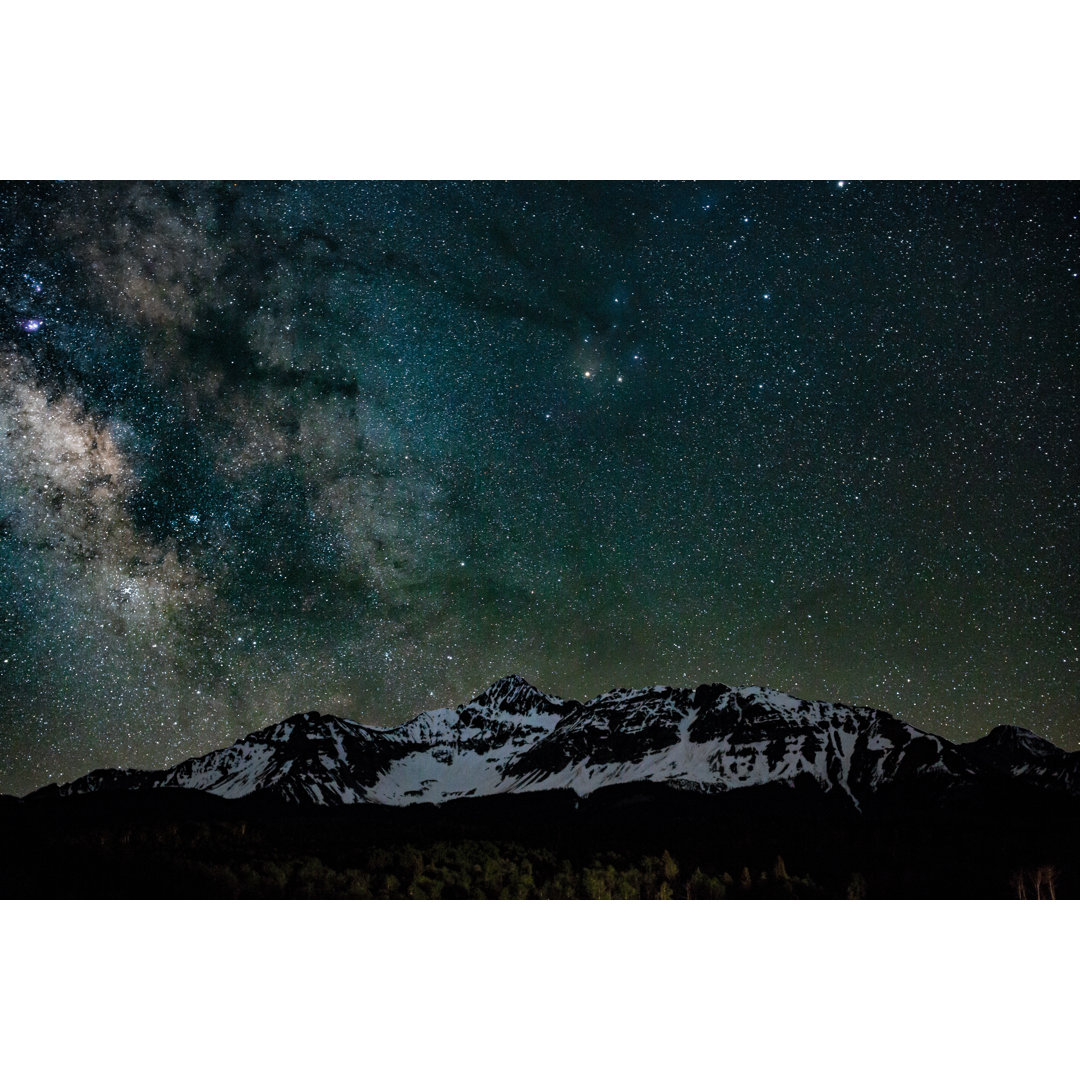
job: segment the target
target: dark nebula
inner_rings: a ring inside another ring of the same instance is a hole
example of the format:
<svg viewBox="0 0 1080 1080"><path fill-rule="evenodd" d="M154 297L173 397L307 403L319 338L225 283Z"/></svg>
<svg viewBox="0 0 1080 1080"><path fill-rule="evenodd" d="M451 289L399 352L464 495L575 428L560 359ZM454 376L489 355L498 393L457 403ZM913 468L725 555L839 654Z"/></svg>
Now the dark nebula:
<svg viewBox="0 0 1080 1080"><path fill-rule="evenodd" d="M0 190L0 790L16 794L105 765L159 767L208 750L303 709L379 724L398 723L429 706L456 703L510 671L559 696L585 698L618 685L764 684L802 696L884 708L916 726L962 742L1010 722L1074 750L1080 743L1077 539L1080 535L1077 400L1080 186L1061 184L833 183L6 184Z"/></svg>

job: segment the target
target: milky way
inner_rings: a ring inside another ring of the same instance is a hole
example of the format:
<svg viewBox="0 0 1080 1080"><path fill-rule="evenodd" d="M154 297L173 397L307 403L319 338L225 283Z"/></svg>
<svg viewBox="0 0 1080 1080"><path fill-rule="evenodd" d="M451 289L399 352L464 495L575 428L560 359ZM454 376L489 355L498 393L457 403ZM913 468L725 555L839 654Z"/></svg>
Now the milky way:
<svg viewBox="0 0 1080 1080"><path fill-rule="evenodd" d="M456 703L510 671L559 696L584 698L619 685L763 684L806 697L883 707L916 726L962 741L1015 722L1074 750L1080 743L1078 596L1077 300L1080 287L1080 187L1060 184L889 184L834 181L802 184L9 184L0 189L0 790L18 793L104 765L161 766L213 748L304 708L376 724L399 723L427 706Z"/></svg>

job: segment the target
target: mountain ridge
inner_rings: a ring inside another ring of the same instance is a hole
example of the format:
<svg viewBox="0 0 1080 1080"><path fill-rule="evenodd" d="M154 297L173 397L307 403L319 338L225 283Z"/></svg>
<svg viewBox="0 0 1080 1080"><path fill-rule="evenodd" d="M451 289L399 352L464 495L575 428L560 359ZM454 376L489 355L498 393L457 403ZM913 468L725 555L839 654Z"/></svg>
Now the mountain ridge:
<svg viewBox="0 0 1080 1080"><path fill-rule="evenodd" d="M377 728L309 709L251 733L227 746L159 770L105 769L33 792L26 798L71 797L90 792L188 788L235 800L257 794L295 805L442 803L472 797L563 790L582 796L619 784L646 783L714 795L752 787L788 787L809 781L859 811L894 792L915 786L949 796L1004 777L1023 784L1080 796L1080 753L1070 753L1024 729L1003 724L973 743L958 744L914 727L880 709L801 699L763 687L704 683L693 689L664 686L610 689L583 702L548 695L517 674L502 677L464 704L422 712L394 728Z"/></svg>

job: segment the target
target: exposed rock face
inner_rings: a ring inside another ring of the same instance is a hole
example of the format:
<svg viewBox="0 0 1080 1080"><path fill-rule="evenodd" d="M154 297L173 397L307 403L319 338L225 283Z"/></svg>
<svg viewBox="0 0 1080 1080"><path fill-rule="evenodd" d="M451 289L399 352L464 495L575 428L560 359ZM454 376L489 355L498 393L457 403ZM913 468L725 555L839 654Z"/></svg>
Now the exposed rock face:
<svg viewBox="0 0 1080 1080"><path fill-rule="evenodd" d="M859 808L902 784L919 783L960 790L990 776L1011 776L1039 786L1080 794L1080 754L1070 754L1022 729L1002 727L974 743L960 746L915 728L880 710L804 700L763 688L705 684L694 690L666 687L612 690L583 703L546 695L518 676L507 676L460 707L427 711L395 729L382 729L312 712L296 715L237 741L234 745L159 771L101 770L49 791L64 797L92 791L187 787L235 799L260 792L288 803L335 805L368 802L398 805L494 794L565 789L581 795L616 784L643 781L709 793L774 784L789 786L810 781Z"/></svg>
<svg viewBox="0 0 1080 1080"><path fill-rule="evenodd" d="M962 747L966 754L984 769L1011 776L1038 787L1055 788L1074 795L1080 795L1080 752L1068 752L1027 730L1016 726L1000 725L982 738Z"/></svg>

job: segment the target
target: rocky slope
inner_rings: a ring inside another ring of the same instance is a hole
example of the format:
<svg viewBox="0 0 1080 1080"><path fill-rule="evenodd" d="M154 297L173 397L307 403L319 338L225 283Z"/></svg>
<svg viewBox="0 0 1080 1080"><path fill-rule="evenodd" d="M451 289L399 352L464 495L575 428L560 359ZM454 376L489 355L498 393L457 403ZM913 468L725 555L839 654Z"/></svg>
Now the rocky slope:
<svg viewBox="0 0 1080 1080"><path fill-rule="evenodd" d="M804 700L764 688L705 684L693 690L667 687L613 690L582 703L548 696L517 676L508 676L462 706L425 712L396 728L382 729L312 712L297 715L240 739L233 745L160 771L102 770L35 794L68 796L97 791L166 788L197 789L233 800L258 793L297 805L438 803L465 797L562 789L583 795L614 785L641 781L708 793L772 785L813 784L861 810L880 795L915 786L941 791L963 791L990 777L1012 777L1049 789L1080 795L1080 754L1070 754L1020 728L999 728L974 744L958 745L913 727L880 710Z"/></svg>

